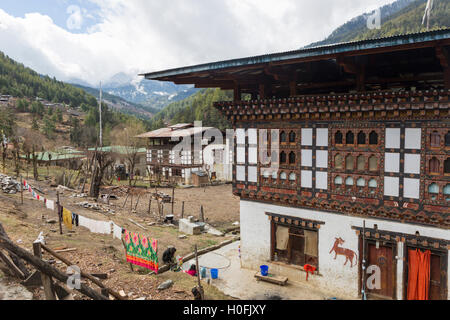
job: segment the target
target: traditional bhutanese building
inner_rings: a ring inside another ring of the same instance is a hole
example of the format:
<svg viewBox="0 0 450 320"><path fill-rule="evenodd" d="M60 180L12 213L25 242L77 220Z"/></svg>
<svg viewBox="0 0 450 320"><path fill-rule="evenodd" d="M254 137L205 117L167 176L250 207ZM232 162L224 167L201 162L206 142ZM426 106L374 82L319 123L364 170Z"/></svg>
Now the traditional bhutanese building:
<svg viewBox="0 0 450 320"><path fill-rule="evenodd" d="M151 177L163 181L184 184L195 184L199 176L207 175L207 183L211 180L232 181L231 153L232 152L230 143L223 134L219 130L209 127L197 127L190 123L180 123L139 135L138 138L146 139L147 145L147 167ZM212 136L205 139L205 133L212 130L215 130L213 136L219 135L222 141L211 141ZM180 146L180 143L186 143L188 144L176 151L176 146Z"/></svg>
<svg viewBox="0 0 450 320"><path fill-rule="evenodd" d="M450 125L449 120L450 66L450 29L436 31L347 43L193 66L146 74L147 79L194 85L199 88L215 87L234 91L234 102L216 102L215 107L228 117L236 132L234 143L233 192L240 197L242 267L258 270L261 265L268 265L271 273L288 276L289 281L306 282L305 264L317 269L308 279L309 285L344 296L358 298L371 279L366 279L380 271L380 287L367 286L368 296L395 299L413 299L424 293L430 299L448 300L450 232ZM271 164L261 160L261 150L271 158ZM367 273L361 268L363 257L368 268Z"/></svg>

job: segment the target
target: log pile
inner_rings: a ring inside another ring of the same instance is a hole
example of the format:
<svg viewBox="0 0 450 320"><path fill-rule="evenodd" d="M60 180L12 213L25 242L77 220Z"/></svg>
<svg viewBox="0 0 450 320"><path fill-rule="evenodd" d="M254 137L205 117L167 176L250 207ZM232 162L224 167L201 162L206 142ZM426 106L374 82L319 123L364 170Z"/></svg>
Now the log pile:
<svg viewBox="0 0 450 320"><path fill-rule="evenodd" d="M1 174L0 175L0 189L1 187L3 193L10 194L15 194L20 192L21 190L21 186L19 182L8 176Z"/></svg>
<svg viewBox="0 0 450 320"><path fill-rule="evenodd" d="M81 277L88 279L92 282L100 287L100 290L95 290L81 282L72 289L68 289L66 285L71 282L70 276L56 268L46 261L42 259L42 249L43 249L67 265L74 265L54 251L47 247L38 240L33 245L33 254L15 244L11 241L0 223L0 266L7 271L11 276L16 277L22 280L24 285L36 286L43 285L45 294L47 300L53 300L57 299L62 300L73 299L71 291L76 290L88 297L94 300L108 300L110 295L117 299L123 299L120 295L113 290L105 286L102 282L88 274L80 270ZM36 269L31 275L25 266L24 261Z"/></svg>

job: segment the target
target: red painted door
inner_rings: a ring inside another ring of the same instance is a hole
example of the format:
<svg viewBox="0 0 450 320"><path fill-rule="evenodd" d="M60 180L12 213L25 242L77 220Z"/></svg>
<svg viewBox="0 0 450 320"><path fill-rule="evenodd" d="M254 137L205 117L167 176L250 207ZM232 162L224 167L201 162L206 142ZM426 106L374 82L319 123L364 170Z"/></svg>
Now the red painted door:
<svg viewBox="0 0 450 320"><path fill-rule="evenodd" d="M393 246L384 246L380 244L378 249L375 243L369 242L367 248L367 267L374 266L372 265L378 266L381 272L380 275L380 289L372 289L367 288L367 291L369 298L387 299L391 299L395 298L395 283ZM368 278L371 276L366 274L366 284Z"/></svg>

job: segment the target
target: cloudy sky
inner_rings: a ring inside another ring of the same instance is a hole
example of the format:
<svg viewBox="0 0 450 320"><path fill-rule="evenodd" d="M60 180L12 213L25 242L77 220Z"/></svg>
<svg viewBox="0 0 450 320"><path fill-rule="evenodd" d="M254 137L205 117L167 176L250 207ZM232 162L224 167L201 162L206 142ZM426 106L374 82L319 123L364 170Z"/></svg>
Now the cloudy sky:
<svg viewBox="0 0 450 320"><path fill-rule="evenodd" d="M95 86L101 81L106 81L118 73L135 76L139 73L234 58L296 49L315 41L322 40L337 27L359 14L372 11L378 7L395 1L392 0L169 0L0 0L0 49L12 58L39 72L66 81L78 79Z"/></svg>

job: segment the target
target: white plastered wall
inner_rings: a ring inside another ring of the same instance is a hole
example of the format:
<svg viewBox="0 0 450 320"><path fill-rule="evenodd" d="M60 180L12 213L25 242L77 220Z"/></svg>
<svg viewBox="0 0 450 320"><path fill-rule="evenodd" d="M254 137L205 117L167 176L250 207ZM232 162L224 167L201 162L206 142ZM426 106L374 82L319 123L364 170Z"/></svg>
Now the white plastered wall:
<svg viewBox="0 0 450 320"><path fill-rule="evenodd" d="M338 296L358 298L359 285L358 266L354 264L352 269L348 263L345 267L345 256L339 256L334 261L334 252L330 255L335 239L339 237L346 241L342 247L350 249L357 253L359 260L358 237L353 227L362 227L365 220L367 228L373 228L374 224L378 224L378 229L388 231L410 234L415 234L418 230L422 236L450 240L450 231L438 228L424 227L387 221L345 216L336 214L289 207L284 207L257 202L241 201L240 205L241 221L241 252L242 266L248 269L259 270L259 266L263 264L269 264L271 270L277 273L288 276L290 281L297 282L305 282L305 273L297 269L285 267L270 263L271 240L271 225L266 212L324 222L319 231L319 275L309 276L308 285L313 286L325 291L330 292ZM403 285L400 275L403 269L402 264L398 265L397 285ZM400 300L402 295L397 290L397 295Z"/></svg>

